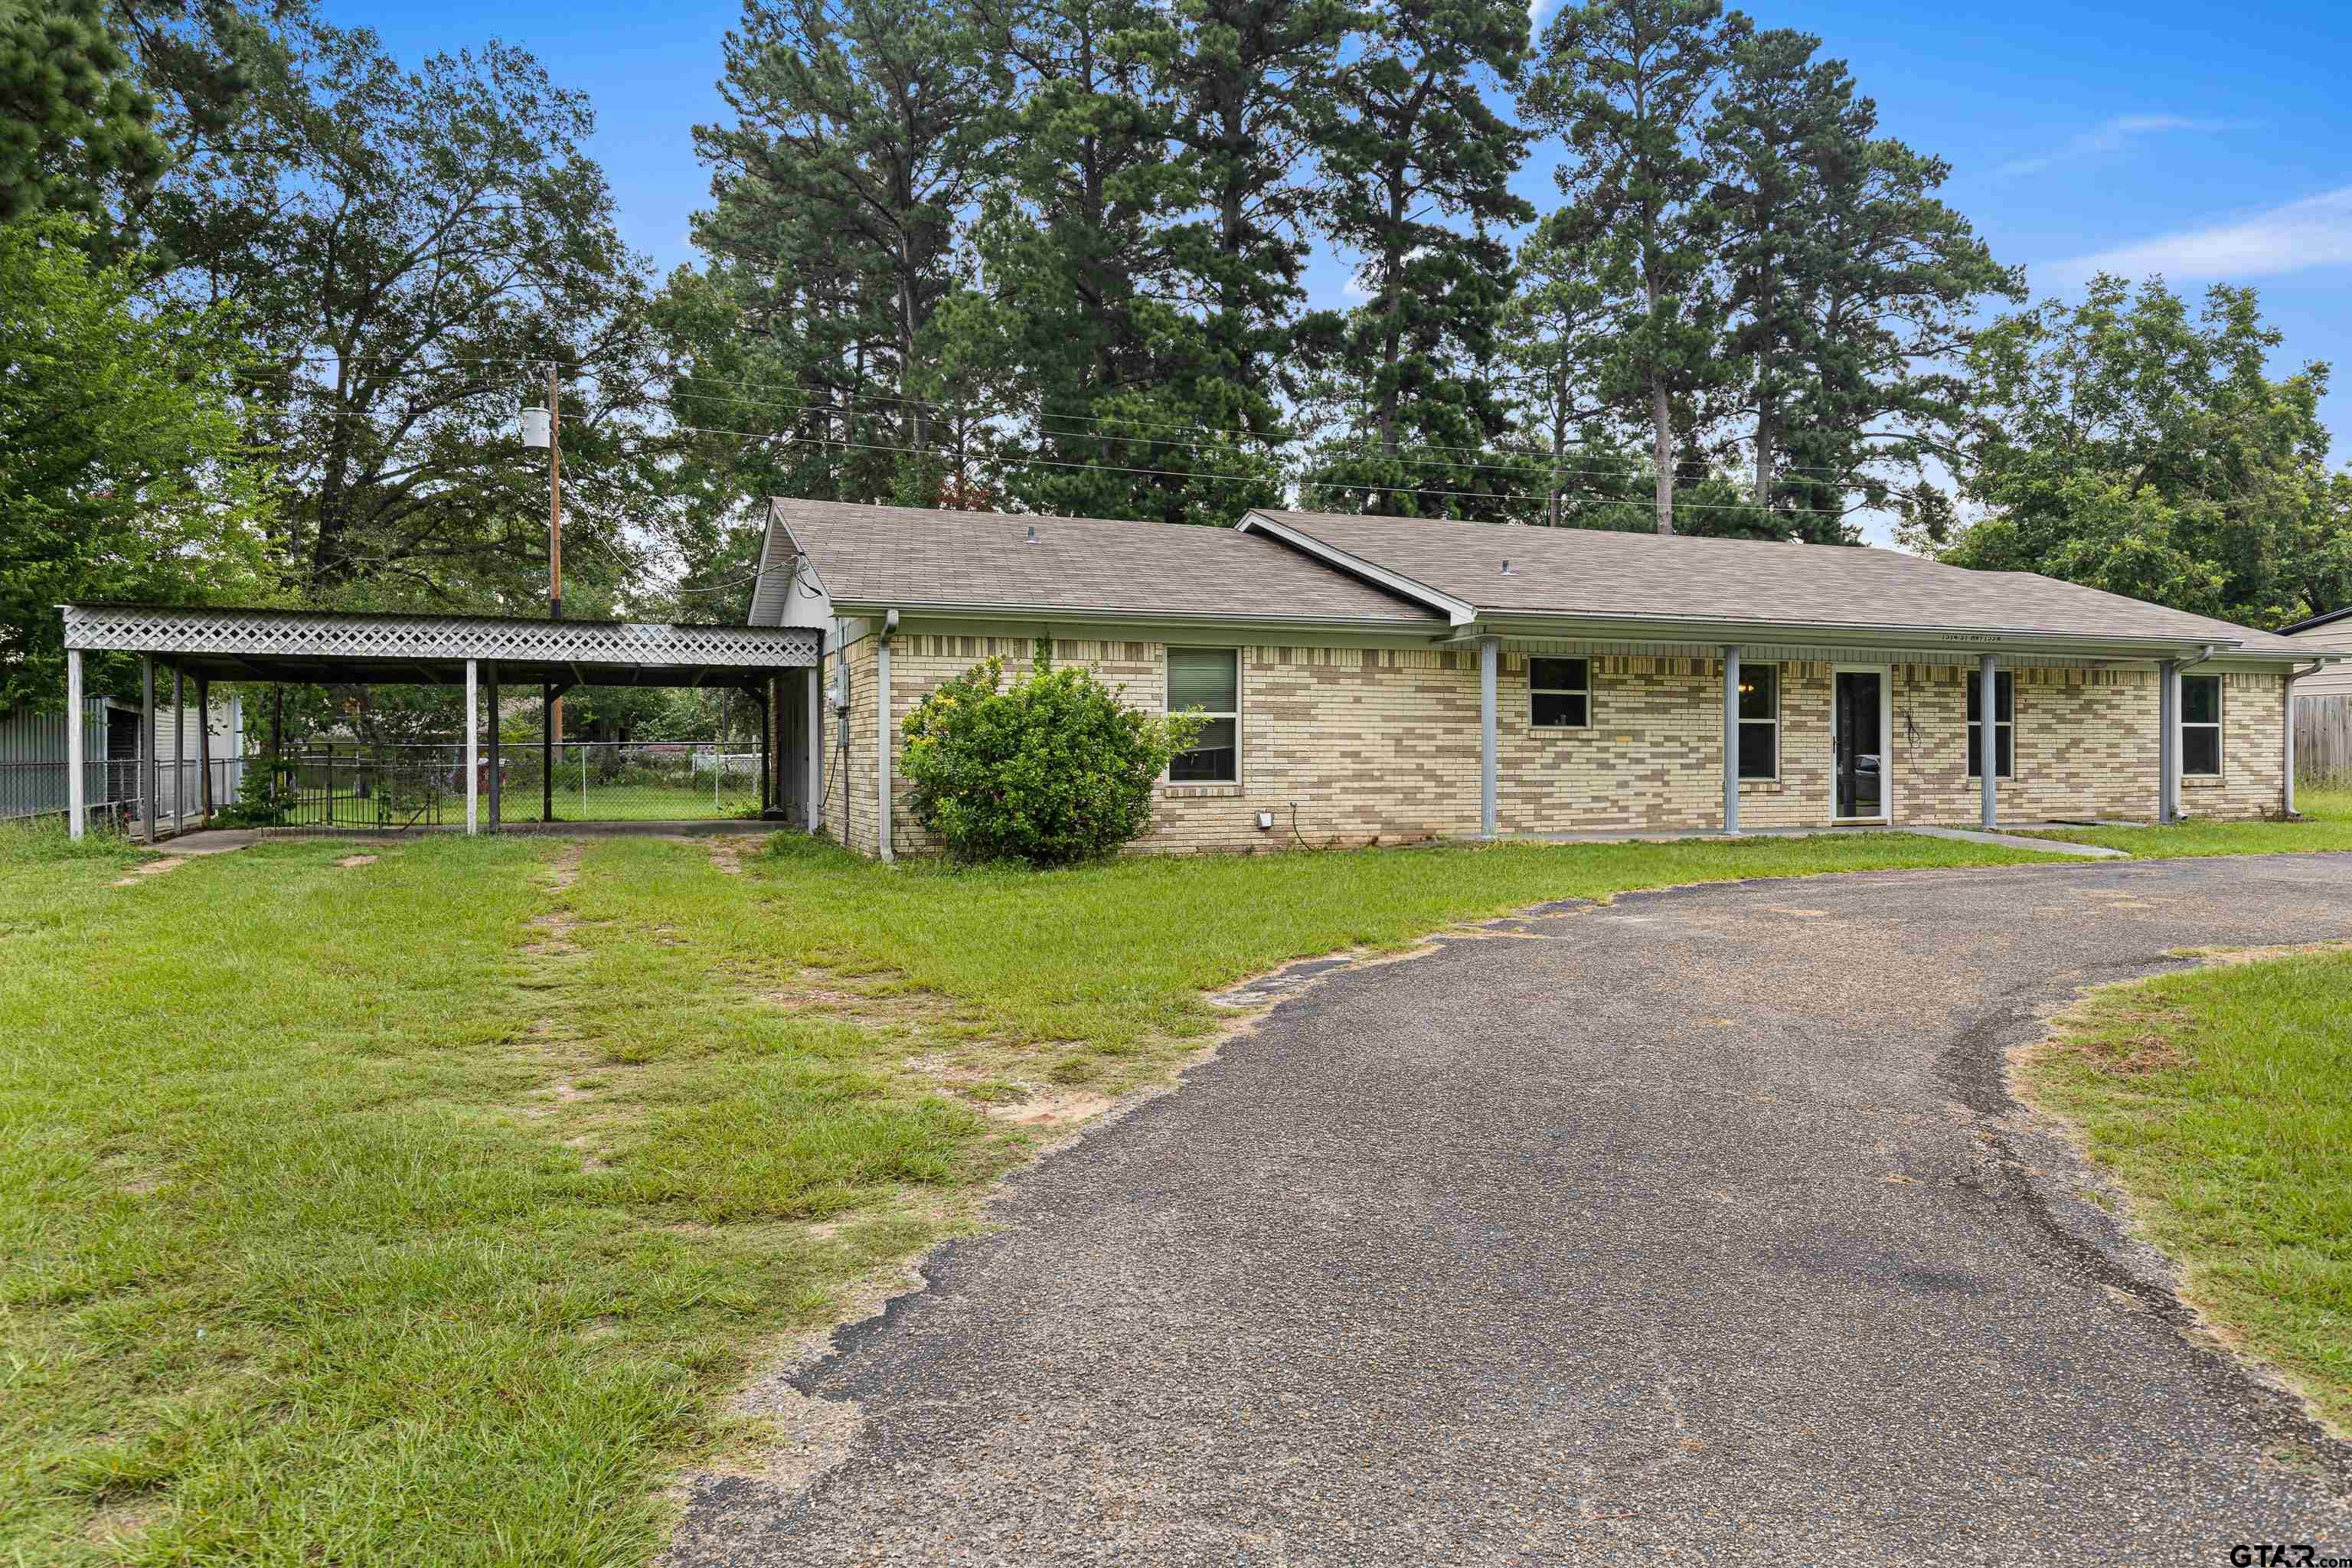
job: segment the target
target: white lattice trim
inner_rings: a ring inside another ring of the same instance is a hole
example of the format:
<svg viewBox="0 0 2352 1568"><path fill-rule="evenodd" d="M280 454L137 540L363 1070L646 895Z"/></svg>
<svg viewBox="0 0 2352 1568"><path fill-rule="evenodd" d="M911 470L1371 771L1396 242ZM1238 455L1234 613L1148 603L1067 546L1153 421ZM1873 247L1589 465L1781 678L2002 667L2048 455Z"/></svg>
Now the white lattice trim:
<svg viewBox="0 0 2352 1568"><path fill-rule="evenodd" d="M65 645L73 649L191 656L209 655L369 659L499 659L652 667L806 668L817 662L817 632L805 628L553 621L463 616L379 616L240 609L64 606Z"/></svg>

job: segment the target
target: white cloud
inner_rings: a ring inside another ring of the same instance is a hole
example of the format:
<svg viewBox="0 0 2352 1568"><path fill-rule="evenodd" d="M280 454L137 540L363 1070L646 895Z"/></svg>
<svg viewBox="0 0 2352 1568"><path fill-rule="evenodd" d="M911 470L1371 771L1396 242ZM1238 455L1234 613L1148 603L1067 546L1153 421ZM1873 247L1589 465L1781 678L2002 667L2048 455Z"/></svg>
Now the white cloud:
<svg viewBox="0 0 2352 1568"><path fill-rule="evenodd" d="M2352 265L2352 184L2237 220L2184 231L2056 263L2036 271L2074 283L2102 270L2136 279L2158 272L2171 280L2222 279L2236 282L2333 266Z"/></svg>
<svg viewBox="0 0 2352 1568"><path fill-rule="evenodd" d="M2122 151L2138 142L2158 134L2183 132L2215 133L2249 128L2248 122L2168 114L2134 114L2111 117L2095 127L2040 153L2000 164L1992 172L1995 178L2012 178L2042 172L2061 164L2104 157Z"/></svg>

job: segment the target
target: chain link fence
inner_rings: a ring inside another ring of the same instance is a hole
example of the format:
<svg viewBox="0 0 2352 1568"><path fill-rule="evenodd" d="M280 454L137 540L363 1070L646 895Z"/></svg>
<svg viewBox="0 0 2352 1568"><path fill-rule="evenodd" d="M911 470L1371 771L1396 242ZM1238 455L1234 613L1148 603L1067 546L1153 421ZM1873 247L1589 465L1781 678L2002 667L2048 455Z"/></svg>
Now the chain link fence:
<svg viewBox="0 0 2352 1568"><path fill-rule="evenodd" d="M537 742L513 742L501 745L495 778L487 746L476 763L480 821L488 823L718 820L755 817L761 807L760 753L731 749L722 742L564 742L545 754ZM280 761L275 769L266 826L394 831L464 824L466 808L466 749L461 742L402 745L317 747Z"/></svg>

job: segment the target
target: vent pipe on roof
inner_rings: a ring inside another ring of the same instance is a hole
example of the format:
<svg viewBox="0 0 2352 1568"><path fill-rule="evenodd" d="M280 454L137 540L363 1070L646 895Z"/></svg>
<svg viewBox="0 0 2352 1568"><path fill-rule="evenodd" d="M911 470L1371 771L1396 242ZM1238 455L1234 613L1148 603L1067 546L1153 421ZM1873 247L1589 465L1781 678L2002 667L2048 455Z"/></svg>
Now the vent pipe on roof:
<svg viewBox="0 0 2352 1568"><path fill-rule="evenodd" d="M1025 544L1035 545L1041 543L1035 525L1032 524L1027 527Z"/></svg>
<svg viewBox="0 0 2352 1568"><path fill-rule="evenodd" d="M1504 558L1501 564L1501 574L1507 576L1517 574L1511 562L1508 558Z"/></svg>

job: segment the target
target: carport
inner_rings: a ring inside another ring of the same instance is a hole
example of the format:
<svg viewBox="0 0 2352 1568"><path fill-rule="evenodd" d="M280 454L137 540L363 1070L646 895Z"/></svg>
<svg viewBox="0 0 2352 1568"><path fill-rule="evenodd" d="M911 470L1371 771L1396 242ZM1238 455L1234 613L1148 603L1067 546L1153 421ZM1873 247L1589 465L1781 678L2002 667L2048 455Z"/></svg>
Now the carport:
<svg viewBox="0 0 2352 1568"><path fill-rule="evenodd" d="M801 627L713 626L138 605L61 605L68 662L68 713L81 713L86 653L131 654L142 659L141 702L152 735L160 668L171 678L171 704L179 710L191 693L202 711L212 680L463 687L466 696L465 825L468 834L501 826L497 706L501 685L538 687L544 709L572 686L727 687L754 695L761 711L761 809L803 824L820 794L814 774L821 759L809 739L821 733L816 676L822 633ZM88 816L82 726L68 724L69 830L82 837ZM145 837L157 836L152 747L141 765ZM485 688L492 718L485 748L481 715ZM209 792L209 757L199 755L199 772ZM551 803L542 797L539 819L553 821ZM543 725L541 747L551 752L554 738ZM542 791L553 770L541 766Z"/></svg>

